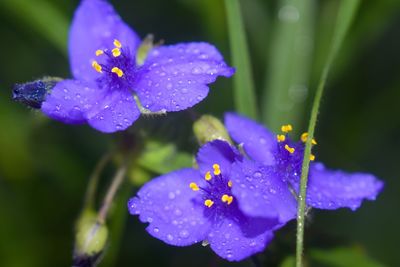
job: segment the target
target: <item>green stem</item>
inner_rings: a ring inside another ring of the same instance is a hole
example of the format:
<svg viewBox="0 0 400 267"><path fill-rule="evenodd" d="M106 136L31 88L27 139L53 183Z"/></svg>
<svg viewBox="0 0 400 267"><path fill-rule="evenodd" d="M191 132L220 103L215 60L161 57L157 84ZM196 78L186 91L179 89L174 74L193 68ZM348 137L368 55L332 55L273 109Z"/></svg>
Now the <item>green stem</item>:
<svg viewBox="0 0 400 267"><path fill-rule="evenodd" d="M128 167L128 160L125 160L119 168L114 176L106 194L104 198L103 203L99 211L97 219L99 223L104 224L108 214L108 212L114 199L117 192L121 185L124 180Z"/></svg>
<svg viewBox="0 0 400 267"><path fill-rule="evenodd" d="M89 182L85 196L84 206L84 210L87 209L92 209L94 208L95 196L97 188L98 183L100 178L100 176L106 165L109 161L111 157L111 153L106 153L108 154L103 155L95 167L89 179Z"/></svg>
<svg viewBox="0 0 400 267"><path fill-rule="evenodd" d="M255 100L255 94L254 83L252 77L252 71L248 49L246 40L246 36L241 13L239 1L237 0L225 0L225 4L227 15L229 35L233 64L236 68L236 72L233 78L234 82L234 101L236 109L239 112L255 119L257 118L257 104Z"/></svg>
<svg viewBox="0 0 400 267"><path fill-rule="evenodd" d="M306 203L306 193L310 160L309 160L311 152L311 140L313 139L320 103L327 78L333 61L341 45L350 25L359 4L359 0L342 0L338 13L337 21L333 38L333 42L317 88L311 112L308 130L308 139L305 148L303 161L300 188L300 192L298 200L297 230L296 249L296 267L303 267L303 262L302 258L303 254L304 230L304 226Z"/></svg>

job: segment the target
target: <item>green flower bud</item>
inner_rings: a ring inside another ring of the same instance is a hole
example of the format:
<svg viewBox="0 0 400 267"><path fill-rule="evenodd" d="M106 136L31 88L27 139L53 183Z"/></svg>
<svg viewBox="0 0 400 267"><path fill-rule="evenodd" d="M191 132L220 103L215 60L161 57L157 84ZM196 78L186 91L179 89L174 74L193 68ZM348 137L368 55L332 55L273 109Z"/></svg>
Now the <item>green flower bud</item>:
<svg viewBox="0 0 400 267"><path fill-rule="evenodd" d="M77 223L76 228L76 236L74 253L73 262L73 266L79 267L82 266L95 266L97 261L104 250L107 242L108 234L108 230L106 225L102 224L97 221L97 213L91 210L85 210L82 214Z"/></svg>
<svg viewBox="0 0 400 267"><path fill-rule="evenodd" d="M217 139L226 141L232 144L232 141L227 131L222 122L218 119L210 115L204 115L193 124L193 130L196 137L200 144L203 144Z"/></svg>

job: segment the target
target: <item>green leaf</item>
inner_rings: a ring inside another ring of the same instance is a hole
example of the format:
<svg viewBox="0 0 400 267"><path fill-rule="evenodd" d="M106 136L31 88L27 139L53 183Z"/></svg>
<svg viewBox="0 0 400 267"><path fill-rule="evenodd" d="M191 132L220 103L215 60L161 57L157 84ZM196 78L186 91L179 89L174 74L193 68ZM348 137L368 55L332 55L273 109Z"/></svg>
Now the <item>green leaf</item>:
<svg viewBox="0 0 400 267"><path fill-rule="evenodd" d="M312 56L312 49L314 33L313 30L313 19L315 2L311 0L281 0L279 3L279 8L273 34L270 55L268 59L267 78L263 95L262 109L263 121L273 130L278 130L281 125L287 123L298 125L303 116L306 98L309 94L309 85L310 67Z"/></svg>
<svg viewBox="0 0 400 267"><path fill-rule="evenodd" d="M361 249L357 247L344 247L340 248L337 248L329 250L324 250L316 249L310 250L310 257L312 260L326 265L332 267L383 267L385 266L368 257L365 252Z"/></svg>
<svg viewBox="0 0 400 267"><path fill-rule="evenodd" d="M239 1L237 0L225 0L225 4L227 15L229 36L233 65L236 69L236 72L233 78L234 82L234 100L236 111L255 119L257 118L257 104L255 100L255 90L252 75L252 71L249 53L246 40L246 36L241 13Z"/></svg>
<svg viewBox="0 0 400 267"><path fill-rule="evenodd" d="M6 12L10 13L14 20L23 22L28 30L33 30L39 34L43 35L47 39L65 55L67 52L67 39L69 23L65 15L59 10L55 6L53 1L37 0L1 0L0 4Z"/></svg>
<svg viewBox="0 0 400 267"><path fill-rule="evenodd" d="M156 173L161 174L173 171L184 167L188 167L192 166L192 156L187 153L179 151L175 145L171 143L162 143L158 141L152 140L148 140L145 144L143 149L140 155L137 160L137 164L144 169L149 170Z"/></svg>

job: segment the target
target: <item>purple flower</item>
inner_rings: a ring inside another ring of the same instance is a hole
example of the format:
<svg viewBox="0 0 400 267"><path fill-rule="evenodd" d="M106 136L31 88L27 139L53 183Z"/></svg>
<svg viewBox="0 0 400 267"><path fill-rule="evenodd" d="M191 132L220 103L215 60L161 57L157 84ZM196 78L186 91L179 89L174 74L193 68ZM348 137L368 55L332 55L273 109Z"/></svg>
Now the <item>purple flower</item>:
<svg viewBox="0 0 400 267"><path fill-rule="evenodd" d="M140 221L150 223L146 229L151 235L171 245L182 246L190 245L205 240L218 255L231 261L238 261L263 250L273 237L273 232L296 217L297 207L296 195L298 191L304 143L291 141L287 134L291 129L291 125L283 126L284 134L276 136L260 125L248 119L229 112L225 118L227 128L233 139L240 144L249 158L240 154L237 149L226 142L217 140L203 145L197 155L198 169L184 169L163 175L148 182L139 191L128 203L130 214L139 215ZM340 171L327 170L321 163L311 163L310 170L307 204L312 207L324 209L334 209L344 207L356 209L364 199L375 199L384 184L372 175L360 173L350 174ZM302 140L306 139L308 135L303 135Z"/></svg>
<svg viewBox="0 0 400 267"><path fill-rule="evenodd" d="M69 49L71 69L74 79L61 81L55 86L42 105L41 110L50 117L65 123L78 124L87 123L98 130L104 132L113 132L126 129L138 118L141 112L157 112L178 111L194 106L206 97L209 89L207 84L214 82L218 76L228 77L234 74L234 69L227 66L222 57L215 47L206 43L183 43L175 45L152 47L148 44L141 47L139 36L124 23L108 2L103 0L83 0L75 13L70 32Z"/></svg>

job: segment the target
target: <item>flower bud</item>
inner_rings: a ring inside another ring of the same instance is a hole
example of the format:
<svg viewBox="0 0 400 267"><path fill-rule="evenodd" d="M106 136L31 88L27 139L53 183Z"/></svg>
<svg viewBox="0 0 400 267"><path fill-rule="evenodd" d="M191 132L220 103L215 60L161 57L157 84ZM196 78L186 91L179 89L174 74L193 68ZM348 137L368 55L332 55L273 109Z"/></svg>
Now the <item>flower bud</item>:
<svg viewBox="0 0 400 267"><path fill-rule="evenodd" d="M97 221L97 215L94 211L86 210L82 214L77 223L76 228L76 236L74 252L73 259L73 267L96 266L97 262L105 248L107 242L108 234L108 230L106 225L102 224Z"/></svg>
<svg viewBox="0 0 400 267"><path fill-rule="evenodd" d="M32 108L40 109L42 104L45 100L46 97L51 91L58 82L62 80L62 79L54 77L44 77L44 78L33 81L20 84L15 84L13 88L13 92L12 97L13 100L21 103Z"/></svg>
<svg viewBox="0 0 400 267"><path fill-rule="evenodd" d="M210 115L204 115L193 124L193 130L196 137L200 144L203 144L217 139L225 141L232 143L232 142L222 122L216 118Z"/></svg>

